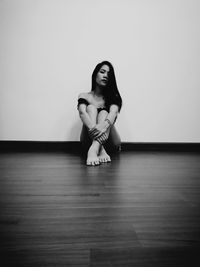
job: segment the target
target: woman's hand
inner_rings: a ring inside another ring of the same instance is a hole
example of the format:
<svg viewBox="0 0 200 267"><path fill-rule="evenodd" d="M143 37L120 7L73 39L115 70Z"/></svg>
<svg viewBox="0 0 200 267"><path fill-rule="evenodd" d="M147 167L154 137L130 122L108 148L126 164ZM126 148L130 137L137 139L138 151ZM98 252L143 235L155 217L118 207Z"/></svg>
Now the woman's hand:
<svg viewBox="0 0 200 267"><path fill-rule="evenodd" d="M89 134L92 139L96 139L103 135L105 132L106 134L106 132L108 128L108 124L104 121L105 122L102 122L98 124L91 129L89 130Z"/></svg>
<svg viewBox="0 0 200 267"><path fill-rule="evenodd" d="M109 125L108 123L104 121L105 122L102 122L96 125L91 129L89 129L89 134L90 138L94 140L95 138L96 140L99 139L101 136L103 140L106 139L107 141L108 135L107 137L106 132L107 130Z"/></svg>
<svg viewBox="0 0 200 267"><path fill-rule="evenodd" d="M99 137L95 139L101 144L101 145L105 143L107 141L108 137L108 133L106 133L108 132L104 133Z"/></svg>
<svg viewBox="0 0 200 267"><path fill-rule="evenodd" d="M95 129L96 131L96 138L100 138L98 137L102 136L102 134L106 133L107 129L108 129L107 124L105 121L103 122L102 122L96 125Z"/></svg>
<svg viewBox="0 0 200 267"><path fill-rule="evenodd" d="M96 127L96 125L88 130L89 135L92 140L95 139L95 138L98 133L99 132L97 132L95 127Z"/></svg>

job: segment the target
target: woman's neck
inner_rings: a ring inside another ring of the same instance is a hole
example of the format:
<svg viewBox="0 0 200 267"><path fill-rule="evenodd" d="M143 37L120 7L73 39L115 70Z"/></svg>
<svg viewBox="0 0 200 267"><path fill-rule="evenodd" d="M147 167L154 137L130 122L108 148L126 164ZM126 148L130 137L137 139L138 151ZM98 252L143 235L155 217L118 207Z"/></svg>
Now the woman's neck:
<svg viewBox="0 0 200 267"><path fill-rule="evenodd" d="M102 92L102 88L100 86L96 85L95 89L93 90L93 94L98 97L103 96Z"/></svg>

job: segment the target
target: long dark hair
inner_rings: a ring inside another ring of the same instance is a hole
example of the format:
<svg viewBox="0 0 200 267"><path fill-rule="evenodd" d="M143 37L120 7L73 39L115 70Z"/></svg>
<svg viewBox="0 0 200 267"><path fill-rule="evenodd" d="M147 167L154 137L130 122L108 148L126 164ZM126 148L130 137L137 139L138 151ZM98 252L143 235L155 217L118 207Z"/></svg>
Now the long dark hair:
<svg viewBox="0 0 200 267"><path fill-rule="evenodd" d="M92 87L91 91L94 91L96 86L96 78L97 74L103 65L107 65L108 66L110 70L109 71L108 82L103 91L102 92L103 95L105 99L105 103L108 107L113 104L115 104L119 107L119 111L121 110L122 104L122 99L118 90L118 89L115 76L114 69L112 65L109 61L103 61L96 66L92 74Z"/></svg>

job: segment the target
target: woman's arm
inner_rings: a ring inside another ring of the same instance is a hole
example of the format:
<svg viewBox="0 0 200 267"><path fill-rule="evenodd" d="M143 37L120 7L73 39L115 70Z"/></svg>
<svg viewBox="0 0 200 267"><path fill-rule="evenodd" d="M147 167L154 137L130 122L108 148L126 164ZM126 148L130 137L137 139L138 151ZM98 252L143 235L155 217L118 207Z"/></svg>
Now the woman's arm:
<svg viewBox="0 0 200 267"><path fill-rule="evenodd" d="M91 120L86 110L86 105L84 104L80 104L78 109L80 118L84 125L89 129L93 128L95 126Z"/></svg>
<svg viewBox="0 0 200 267"><path fill-rule="evenodd" d="M95 126L92 132L95 138L99 138L102 134L106 133L109 128L114 124L117 118L119 110L119 107L116 105L114 104L110 106L109 112L107 116L104 121L103 121Z"/></svg>
<svg viewBox="0 0 200 267"><path fill-rule="evenodd" d="M110 106L110 110L109 111L108 116L107 116L105 121L108 120L109 120L112 126L115 122L117 118L119 111L119 107L116 105L114 104Z"/></svg>
<svg viewBox="0 0 200 267"><path fill-rule="evenodd" d="M89 129L93 128L95 126L87 112L87 104L85 103L80 103L82 104L78 104L78 109L80 118L85 126ZM78 101L80 99L85 99L86 101L84 102L88 102L87 101L86 94L85 93L81 93L78 97Z"/></svg>

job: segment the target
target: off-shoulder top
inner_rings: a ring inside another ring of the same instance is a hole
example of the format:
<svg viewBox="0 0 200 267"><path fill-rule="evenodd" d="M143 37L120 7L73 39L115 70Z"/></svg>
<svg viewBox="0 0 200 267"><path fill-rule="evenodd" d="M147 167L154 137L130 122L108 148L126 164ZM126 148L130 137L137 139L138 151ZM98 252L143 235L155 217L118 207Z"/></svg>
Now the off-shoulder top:
<svg viewBox="0 0 200 267"><path fill-rule="evenodd" d="M90 104L87 99L83 98L79 98L78 101L77 110L79 108L80 104L85 104L87 106ZM109 112L109 107L106 106L104 107L97 108L98 112L99 112L103 110L107 110L105 111Z"/></svg>

